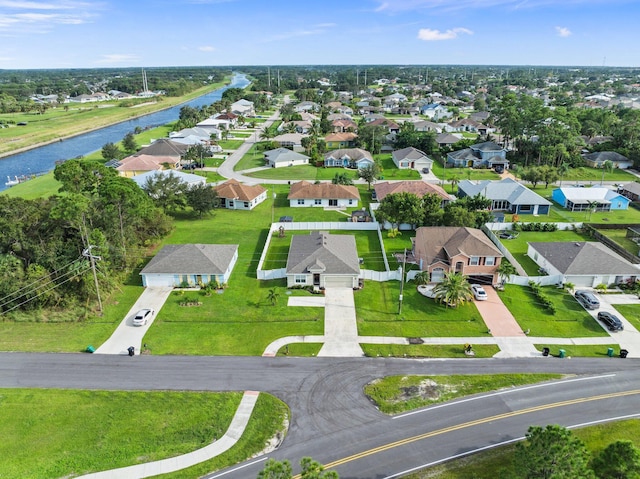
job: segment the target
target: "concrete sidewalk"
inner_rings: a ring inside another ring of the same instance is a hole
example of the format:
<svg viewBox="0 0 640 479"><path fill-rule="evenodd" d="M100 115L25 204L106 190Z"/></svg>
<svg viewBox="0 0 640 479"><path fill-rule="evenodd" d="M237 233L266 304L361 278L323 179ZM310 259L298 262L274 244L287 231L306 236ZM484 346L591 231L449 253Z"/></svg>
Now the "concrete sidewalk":
<svg viewBox="0 0 640 479"><path fill-rule="evenodd" d="M228 429L221 438L206 446L193 452L158 461L94 473L78 477L86 479L139 479L173 472L184 469L208 460L229 450L241 437L247 425L259 395L257 391L245 391L235 415Z"/></svg>

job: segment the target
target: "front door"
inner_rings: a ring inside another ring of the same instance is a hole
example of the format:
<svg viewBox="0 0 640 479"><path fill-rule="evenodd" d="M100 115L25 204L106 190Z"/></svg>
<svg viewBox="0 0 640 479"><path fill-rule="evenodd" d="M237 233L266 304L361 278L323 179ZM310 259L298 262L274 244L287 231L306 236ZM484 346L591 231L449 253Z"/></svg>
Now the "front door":
<svg viewBox="0 0 640 479"><path fill-rule="evenodd" d="M314 273L313 276L313 285L315 286L319 286L320 284L320 274L318 273Z"/></svg>

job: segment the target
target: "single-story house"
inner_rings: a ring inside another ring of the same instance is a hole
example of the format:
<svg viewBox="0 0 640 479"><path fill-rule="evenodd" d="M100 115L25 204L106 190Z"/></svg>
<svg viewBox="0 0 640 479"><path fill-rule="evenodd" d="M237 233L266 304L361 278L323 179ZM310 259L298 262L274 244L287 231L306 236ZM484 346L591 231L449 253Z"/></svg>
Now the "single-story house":
<svg viewBox="0 0 640 479"><path fill-rule="evenodd" d="M372 193L372 200L378 201L382 201L387 195L395 193L411 193L416 195L421 198L428 194L434 194L438 196L442 199L442 207L455 198L450 195L440 186L436 184L430 183L420 180L411 181L410 179L405 181L383 182L379 182L374 185L374 189Z"/></svg>
<svg viewBox="0 0 640 479"><path fill-rule="evenodd" d="M131 179L141 188L145 186L148 180L152 180L155 178L163 176L173 176L178 178L182 182L186 184L190 187L202 184L206 184L206 179L205 177L177 170L161 170L149 171L132 177Z"/></svg>
<svg viewBox="0 0 640 479"><path fill-rule="evenodd" d="M177 132L173 132L169 133L169 138L174 142L190 145L199 144L209 144L211 140L211 132L206 129L197 127L183 129Z"/></svg>
<svg viewBox="0 0 640 479"><path fill-rule="evenodd" d="M252 210L256 206L266 200L267 195L267 191L262 185L250 185L242 184L235 179L231 179L215 187L221 206L228 209Z"/></svg>
<svg viewBox="0 0 640 479"><path fill-rule="evenodd" d="M228 283L230 275L238 257L238 245L232 244L183 244L179 245L165 245L141 271L143 286L148 287L168 287L197 286L201 284L207 284L211 282L221 285Z"/></svg>
<svg viewBox="0 0 640 479"><path fill-rule="evenodd" d="M623 195L605 187L593 186L595 187L562 187L554 189L552 193L552 200L571 211L586 211L590 210L595 211L627 210L631 200Z"/></svg>
<svg viewBox="0 0 640 479"><path fill-rule="evenodd" d="M499 165L508 170L509 162L506 158L506 149L492 141L488 141L473 145L468 148L451 152L447 154L447 163L455 167L470 167L477 168L482 167L493 168Z"/></svg>
<svg viewBox="0 0 640 479"><path fill-rule="evenodd" d="M338 133L331 133L325 136L325 141L327 149L331 150L336 149L345 148L349 148L353 147L358 136L356 133L350 132L340 132Z"/></svg>
<svg viewBox="0 0 640 479"><path fill-rule="evenodd" d="M173 156L178 160L186 153L190 146L176 142L170 139L163 138L155 140L149 145L138 150L135 154L136 155L165 156Z"/></svg>
<svg viewBox="0 0 640 479"><path fill-rule="evenodd" d="M358 148L349 148L347 149L339 149L327 152L324 156L324 167L338 167L360 169L374 165L374 159L368 151Z"/></svg>
<svg viewBox="0 0 640 479"><path fill-rule="evenodd" d="M297 112L307 112L311 111L316 112L320 110L320 105L317 103L310 101L303 101L293 106L294 107L294 111Z"/></svg>
<svg viewBox="0 0 640 479"><path fill-rule="evenodd" d="M349 288L357 288L359 284L360 267L354 235L332 235L326 232L319 232L315 231L308 235L292 235L286 268L287 287L304 286L314 286L320 288L340 287Z"/></svg>
<svg viewBox="0 0 640 479"><path fill-rule="evenodd" d="M180 159L173 156L159 156L142 154L144 155L135 155L127 157L119 161L120 165L116 167L116 169L120 176L131 177L151 171L156 171L163 170L167 164L170 168L178 168Z"/></svg>
<svg viewBox="0 0 640 479"><path fill-rule="evenodd" d="M632 201L640 201L640 183L634 182L624 184L621 188L621 193Z"/></svg>
<svg viewBox="0 0 640 479"><path fill-rule="evenodd" d="M273 138L272 141L278 143L280 147L287 148L294 150L299 150L303 149L301 139L309 135L305 135L300 133L284 133Z"/></svg>
<svg viewBox="0 0 640 479"><path fill-rule="evenodd" d="M453 145L457 143L462 140L461 134L439 133L436 137L436 142L439 147L444 147Z"/></svg>
<svg viewBox="0 0 640 479"><path fill-rule="evenodd" d="M368 123L368 125L373 126L379 126L383 127L387 129L389 133L399 133L401 127L395 122L386 118L378 118Z"/></svg>
<svg viewBox="0 0 640 479"><path fill-rule="evenodd" d="M338 185L330 183L320 183L316 184L305 181L300 181L291 185L290 192L288 196L290 203L290 207L324 207L353 208L358 207L360 196L358 189L354 186L346 185Z"/></svg>
<svg viewBox="0 0 640 479"><path fill-rule="evenodd" d="M418 171L426 170L425 172L431 171L433 164L433 160L427 156L424 152L413 147L409 147L398 150L394 150L392 153L392 160L399 169L414 169Z"/></svg>
<svg viewBox="0 0 640 479"><path fill-rule="evenodd" d="M254 103L245 99L241 99L231 104L230 111L236 115L240 116L249 117L255 116Z"/></svg>
<svg viewBox="0 0 640 479"><path fill-rule="evenodd" d="M583 158L588 167L602 168L605 161L609 161L613 163L614 168L625 169L633 167L633 161L619 153L612 151L601 151L582 155Z"/></svg>
<svg viewBox="0 0 640 479"><path fill-rule="evenodd" d="M430 121L424 120L414 122L415 131L421 132L425 132L432 131L438 133L442 133L442 127L438 124Z"/></svg>
<svg viewBox="0 0 640 479"><path fill-rule="evenodd" d="M228 130L232 128L231 123L227 120L220 119L208 118L196 124L196 127L202 128L209 131L211 134L215 134L217 139L221 139L222 129Z"/></svg>
<svg viewBox="0 0 640 479"><path fill-rule="evenodd" d="M445 118L449 118L453 116L453 113L449 111L447 107L444 106L437 103L430 103L432 104L427 104L420 107L420 113L435 121L438 121Z"/></svg>
<svg viewBox="0 0 640 479"><path fill-rule="evenodd" d="M275 168L309 164L309 157L305 155L286 148L277 148L277 149L266 151L264 153L265 164L270 167Z"/></svg>
<svg viewBox="0 0 640 479"><path fill-rule="evenodd" d="M600 284L617 284L630 279L634 281L640 274L640 268L632 264L599 242L533 242L528 244L527 255L551 276L562 275L562 283L572 283L578 287L594 287Z"/></svg>
<svg viewBox="0 0 640 479"><path fill-rule="evenodd" d="M466 276L470 282L493 285L498 282L498 268L503 256L500 251L484 233L479 229L464 227L421 227L416 230L416 235L412 240L412 261L419 266L420 270L429 272L431 282L442 282L445 273L461 273Z"/></svg>
<svg viewBox="0 0 640 479"><path fill-rule="evenodd" d="M510 178L497 181L486 180L482 181L463 180L458 183L458 198L473 197L477 195L490 199L491 203L490 209L493 211L505 211L514 214L532 214L537 215L544 214L548 214L552 203L525 186Z"/></svg>

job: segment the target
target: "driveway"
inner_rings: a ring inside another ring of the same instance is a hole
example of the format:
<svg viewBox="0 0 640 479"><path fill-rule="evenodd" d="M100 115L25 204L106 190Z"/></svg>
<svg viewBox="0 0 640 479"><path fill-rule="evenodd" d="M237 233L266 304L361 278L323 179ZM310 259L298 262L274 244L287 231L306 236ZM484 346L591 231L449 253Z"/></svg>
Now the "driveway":
<svg viewBox="0 0 640 479"><path fill-rule="evenodd" d="M142 340L148 329L153 323L155 319L155 315L150 319L146 325L140 326L133 326L133 317L138 310L145 308L151 308L157 313L162 307L173 289L172 287L147 287L108 340L96 349L95 354L128 354L127 349L132 346L135 348L137 355L141 352Z"/></svg>
<svg viewBox="0 0 640 479"><path fill-rule="evenodd" d="M324 344L320 350L317 356L346 357L360 357L364 355L358 341L358 335L356 319L356 314L353 289L349 288L325 288L325 340Z"/></svg>
<svg viewBox="0 0 640 479"><path fill-rule="evenodd" d="M637 297L633 295L617 294L596 294L600 301L600 308L597 310L586 310L594 319L601 326L606 330L611 337L613 342L618 343L621 349L625 349L629 352L628 357L640 357L640 332L621 314L615 308L615 304L640 304L640 302ZM604 311L609 312L617 316L622 322L624 326L624 331L619 331L611 332L597 320L597 312Z"/></svg>

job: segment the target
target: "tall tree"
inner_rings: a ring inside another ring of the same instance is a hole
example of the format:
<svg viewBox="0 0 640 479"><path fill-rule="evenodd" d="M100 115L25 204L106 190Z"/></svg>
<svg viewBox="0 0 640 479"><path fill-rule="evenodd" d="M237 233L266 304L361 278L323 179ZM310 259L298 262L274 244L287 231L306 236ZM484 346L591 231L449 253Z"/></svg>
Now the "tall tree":
<svg viewBox="0 0 640 479"><path fill-rule="evenodd" d="M203 183L187 188L186 195L187 203L199 217L206 213L210 212L217 206L218 198L216 190L209 186Z"/></svg>
<svg viewBox="0 0 640 479"><path fill-rule="evenodd" d="M427 194L422 197L423 219L422 224L425 226L438 226L442 221L443 211L441 207L442 203L442 198L436 194Z"/></svg>
<svg viewBox="0 0 640 479"><path fill-rule="evenodd" d="M132 132L128 132L123 139L122 143L123 147L126 152L131 153L135 152L137 149L137 145L134 134Z"/></svg>
<svg viewBox="0 0 640 479"><path fill-rule="evenodd" d="M601 479L634 479L640 476L640 450L634 446L633 442L626 440L619 440L610 444L595 457L592 462L592 467L597 477Z"/></svg>
<svg viewBox="0 0 640 479"><path fill-rule="evenodd" d="M380 172L379 168L376 162L371 165L358 170L358 176L362 179L367 182L368 186L368 190L371 190L371 185L377 178Z"/></svg>
<svg viewBox="0 0 640 479"><path fill-rule="evenodd" d="M519 477L526 479L570 479L593 478L593 472L588 467L589 455L583 443L569 430L558 425L548 425L544 428L537 426L531 426L526 435L526 440L517 444L514 456L514 467Z"/></svg>
<svg viewBox="0 0 640 479"><path fill-rule="evenodd" d="M102 148L101 153L103 159L108 160L115 159L119 159L121 153L117 145L111 142L107 142Z"/></svg>
<svg viewBox="0 0 640 479"><path fill-rule="evenodd" d="M421 200L416 194L405 192L389 194L382 199L378 208L376 211L376 215L381 222L388 221L395 230L401 224L418 225L422 223L424 213Z"/></svg>
<svg viewBox="0 0 640 479"><path fill-rule="evenodd" d="M187 188L187 184L174 174L158 175L148 177L145 183L142 187L145 192L153 199L158 206L162 208L165 212L170 213L183 209L187 204L187 199L186 194Z"/></svg>

